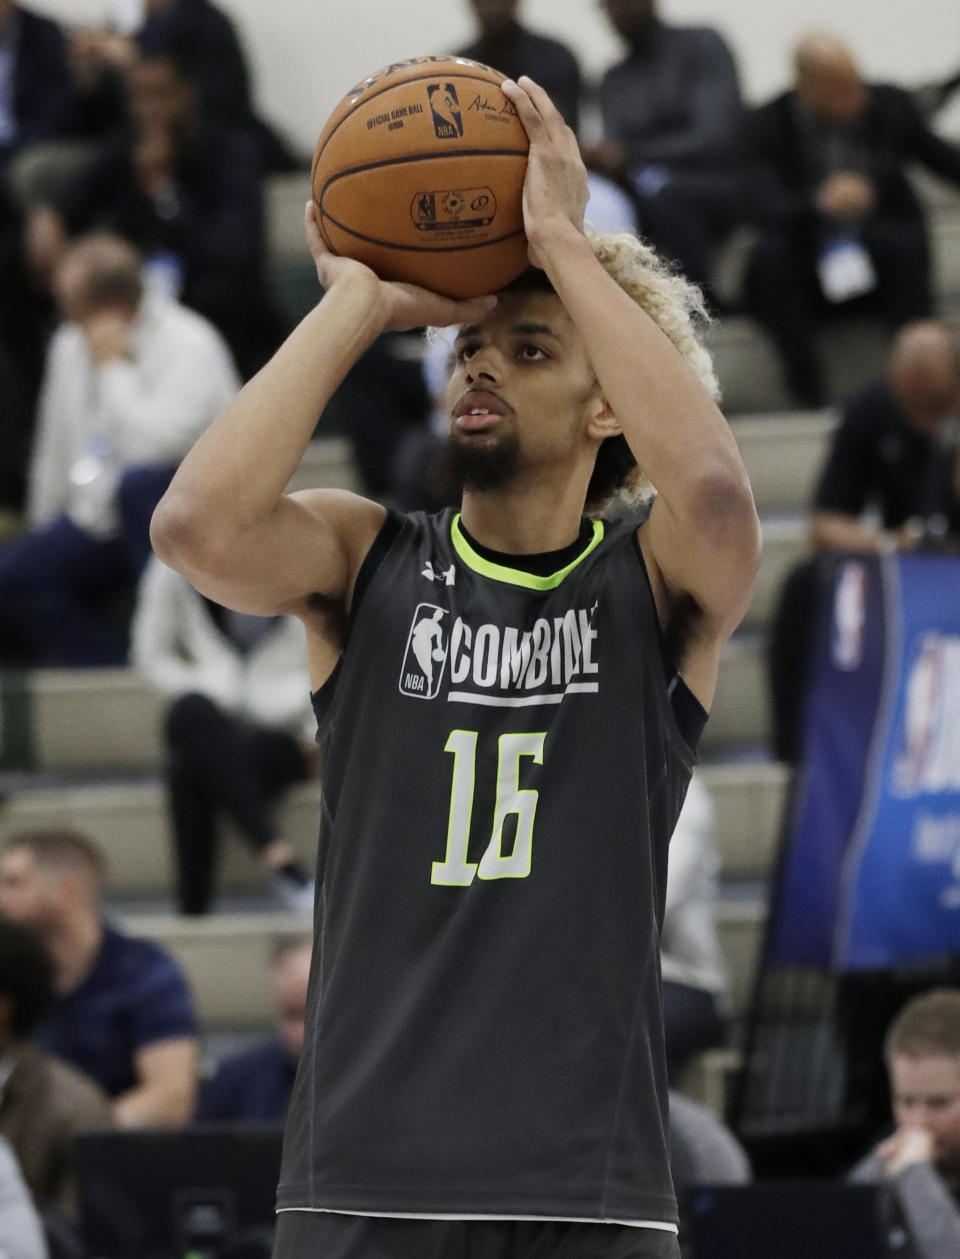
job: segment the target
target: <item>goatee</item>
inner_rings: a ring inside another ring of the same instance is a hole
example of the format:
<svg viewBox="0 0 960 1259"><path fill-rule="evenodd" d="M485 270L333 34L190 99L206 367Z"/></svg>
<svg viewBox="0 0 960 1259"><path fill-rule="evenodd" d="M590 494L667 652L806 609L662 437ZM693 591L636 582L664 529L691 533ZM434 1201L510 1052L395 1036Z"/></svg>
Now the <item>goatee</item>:
<svg viewBox="0 0 960 1259"><path fill-rule="evenodd" d="M492 441L483 438L467 437L453 431L438 454L434 470L437 486L444 496L458 496L465 490L484 492L499 489L506 485L516 476L519 466L519 443L515 433L507 433Z"/></svg>

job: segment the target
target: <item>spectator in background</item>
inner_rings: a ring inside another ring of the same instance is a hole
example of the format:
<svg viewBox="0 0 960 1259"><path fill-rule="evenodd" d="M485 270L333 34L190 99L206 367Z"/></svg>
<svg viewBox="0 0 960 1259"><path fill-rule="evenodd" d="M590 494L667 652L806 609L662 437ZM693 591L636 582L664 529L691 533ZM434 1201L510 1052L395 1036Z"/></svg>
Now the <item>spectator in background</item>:
<svg viewBox="0 0 960 1259"><path fill-rule="evenodd" d="M911 550L921 545L960 543L960 433L956 432L960 413L960 345L948 327L935 321L920 321L904 328L891 346L886 378L858 393L844 405L815 496L812 533L817 548L877 551ZM860 516L868 506L879 510L881 527L862 522Z"/></svg>
<svg viewBox="0 0 960 1259"><path fill-rule="evenodd" d="M814 344L814 330L826 309L861 297L873 305L892 328L929 315L932 309L930 253L924 214L906 175L907 163L916 162L955 184L960 184L960 152L930 132L910 94L898 87L865 83L850 49L829 35L812 33L800 42L794 55L795 87L756 111L752 125L752 151L766 173L767 187L760 236L748 265L745 288L746 305L765 326L779 349L789 390L799 405L820 406L825 397L822 368Z"/></svg>
<svg viewBox="0 0 960 1259"><path fill-rule="evenodd" d="M960 345L945 324L921 320L902 329L891 347L885 378L854 396L843 407L815 493L812 520L812 538L818 549L890 553L920 549L960 550L960 434L956 422L960 411ZM812 558L794 568L781 589L770 636L769 659L775 754L782 760L796 763L801 753L803 708L817 613L817 564ZM861 516L870 507L879 519L875 525Z"/></svg>
<svg viewBox="0 0 960 1259"><path fill-rule="evenodd" d="M885 1050L896 1131L851 1172L851 1180L885 1185L888 1211L888 1235L900 1251L905 1239L916 1259L954 1259L960 1252L960 990L938 989L913 999L903 1008L888 1030Z"/></svg>
<svg viewBox="0 0 960 1259"><path fill-rule="evenodd" d="M723 1043L725 1037L727 984L715 921L719 859L715 846L713 805L698 775L693 775L670 845L664 921L661 936L661 960L668 1073L673 1086L693 1055Z"/></svg>
<svg viewBox="0 0 960 1259"><path fill-rule="evenodd" d="M676 263L687 277L701 286L709 283L711 246L743 213L744 193L740 170L744 117L735 64L727 45L714 29L668 26L658 19L655 0L603 0L608 18L631 51L625 60L606 71L599 90L605 141L584 151L589 168L627 185L637 200L641 233Z"/></svg>
<svg viewBox="0 0 960 1259"><path fill-rule="evenodd" d="M7 1143L0 1137L0 1237L4 1259L47 1259L47 1250L41 1222L24 1181L15 1154Z"/></svg>
<svg viewBox="0 0 960 1259"><path fill-rule="evenodd" d="M202 1090L196 1116L197 1122L284 1122L303 1045L306 1002L312 952L312 937L308 934L278 937L274 942L271 961L273 996L277 1013L278 1035L254 1048L225 1059Z"/></svg>
<svg viewBox="0 0 960 1259"><path fill-rule="evenodd" d="M686 1219L691 1192L701 1186L734 1185L749 1183L753 1177L748 1155L735 1136L710 1109L671 1089L669 1095L671 1173L680 1211L680 1225L681 1253L685 1259L692 1256Z"/></svg>
<svg viewBox="0 0 960 1259"><path fill-rule="evenodd" d="M123 29L102 30L88 27L77 29L70 38L70 61L78 96L77 130L82 134L100 136L113 128L122 109L122 76L136 61L140 53L181 58L194 68L204 115L225 125L247 129L259 140L265 169L273 172L297 169L298 161L271 128L256 116L252 106L249 69L240 39L230 18L207 0L145 0L139 19L121 23Z"/></svg>
<svg viewBox="0 0 960 1259"><path fill-rule="evenodd" d="M64 37L56 23L10 0L0 0L0 178L13 157L29 146L64 134L68 127L72 98Z"/></svg>
<svg viewBox="0 0 960 1259"><path fill-rule="evenodd" d="M77 1067L98 1083L112 1100L113 1117L119 1126L175 1126L185 1123L194 1112L197 1071L196 1018L188 986L177 964L156 943L125 935L104 920L101 905L106 865L100 852L85 837L66 831L20 833L9 840L0 858L0 911L34 929L47 946L54 963L57 996L49 1015L34 1035L37 1043Z"/></svg>
<svg viewBox="0 0 960 1259"><path fill-rule="evenodd" d="M258 144L246 130L226 126L202 115L190 62L171 53L149 53L136 60L125 73L129 122L102 142L89 164L65 183L47 205L33 209L28 226L28 241L34 270L48 276L64 250L68 235L98 229L114 232L131 241L142 252L152 281L212 321L227 339L243 377L251 376L276 349L284 329L266 287L264 221L261 185L263 170Z"/></svg>
<svg viewBox="0 0 960 1259"><path fill-rule="evenodd" d="M12 1147L37 1208L42 1212L53 1207L75 1216L76 1208L72 1142L79 1132L113 1126L109 1100L89 1078L30 1041L54 1002L54 967L41 939L26 927L0 917L0 1056L2 1083L0 1087L0 1134ZM0 1254L6 1255L7 1238L0 1225Z"/></svg>
<svg viewBox="0 0 960 1259"><path fill-rule="evenodd" d="M133 625L132 657L135 667L170 703L164 723L168 802L174 840L179 904L183 914L207 913L213 892L218 821L228 814L271 873L274 891L286 907L309 914L313 907L314 882L276 826L273 807L284 790L314 773L313 719L303 626L294 617L258 617L230 611L204 598L179 574L154 558L145 572Z"/></svg>
<svg viewBox="0 0 960 1259"><path fill-rule="evenodd" d="M28 494L28 533L0 551L0 633L6 658L47 665L105 665L122 663L126 655L124 635L102 606L105 596L133 590L149 551L149 516L182 455L233 396L239 385L227 348L215 330L198 315L156 295L144 295L137 252L115 237L94 236L71 247L57 273L56 288L63 321L50 346L43 386Z"/></svg>
<svg viewBox="0 0 960 1259"><path fill-rule="evenodd" d="M579 112L581 88L581 74L576 58L563 43L528 30L516 19L520 0L469 0L479 28L478 39L457 54L493 67L515 80L521 75L528 75L546 90L567 124L576 132L579 126Z"/></svg>

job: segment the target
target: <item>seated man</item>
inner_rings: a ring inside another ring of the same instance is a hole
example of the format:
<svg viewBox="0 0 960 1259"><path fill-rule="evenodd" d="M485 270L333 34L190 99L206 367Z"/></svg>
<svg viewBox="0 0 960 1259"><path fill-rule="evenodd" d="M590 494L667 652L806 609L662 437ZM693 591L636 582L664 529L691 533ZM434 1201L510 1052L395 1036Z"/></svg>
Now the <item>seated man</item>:
<svg viewBox="0 0 960 1259"><path fill-rule="evenodd" d="M0 1136L10 1143L37 1208L44 1212L53 1206L72 1215L76 1209L72 1143L77 1133L113 1126L109 1100L92 1080L32 1042L33 1035L55 1000L53 963L38 935L14 921L0 918L0 1059L4 1064L5 1077L0 1098ZM0 1253L6 1256L7 1236L0 1225Z"/></svg>
<svg viewBox="0 0 960 1259"><path fill-rule="evenodd" d="M272 950L272 983L279 1035L245 1052L241 1052L221 1062L212 1078L202 1088L196 1116L198 1122L223 1121L281 1122L285 1120L303 1043L306 1002L312 950L312 935L306 934L277 937Z"/></svg>
<svg viewBox="0 0 960 1259"><path fill-rule="evenodd" d="M576 132L578 128L581 87L580 69L573 53L561 42L530 31L517 20L518 0L469 0L479 28L478 38L458 54L494 67L514 80L524 73L544 87L570 127Z"/></svg>
<svg viewBox="0 0 960 1259"><path fill-rule="evenodd" d="M43 276L62 251L67 236L99 229L115 232L136 244L157 282L214 323L227 340L244 377L253 374L274 351L284 330L266 288L264 215L261 186L263 163L259 143L248 131L205 116L200 104L197 69L192 59L171 51L145 53L132 63L125 75L128 124L119 126L99 144L91 161L30 215L28 240L34 271Z"/></svg>
<svg viewBox="0 0 960 1259"><path fill-rule="evenodd" d="M931 320L905 326L892 345L885 378L852 397L843 407L815 493L812 520L812 538L817 549L875 552L910 551L921 547L948 550L960 548L960 447L952 418L960 411L960 345L948 327ZM815 559L799 564L787 578L779 598L770 641L770 663L776 756L791 762L798 758L807 663L816 617ZM879 524L862 518L867 508L875 509Z"/></svg>
<svg viewBox="0 0 960 1259"><path fill-rule="evenodd" d="M0 910L38 931L54 961L57 997L48 1018L36 1031L36 1042L83 1070L113 1099L113 1117L120 1126L174 1126L186 1123L194 1109L197 1073L197 1021L186 980L175 961L153 942L128 936L105 922L100 908L106 867L100 852L84 837L68 831L19 833L8 842L0 859Z"/></svg>
<svg viewBox="0 0 960 1259"><path fill-rule="evenodd" d="M95 137L113 129L122 110L122 75L137 59L139 52L187 56L196 69L201 106L207 115L227 125L246 128L260 141L267 171L295 170L298 161L271 128L254 114L249 70L243 46L233 21L209 0L144 0L143 4L116 16L123 29L76 28L70 35L70 57L78 99L75 120L79 133Z"/></svg>
<svg viewBox="0 0 960 1259"><path fill-rule="evenodd" d="M225 344L210 323L173 302L143 292L138 252L117 237L96 236L80 242L69 251L57 273L57 293L63 320L48 355L28 489L28 533L0 551L0 655L33 665L110 665L124 662L127 648L120 628L101 607L105 597L133 591L149 550L149 517L181 456L235 393L239 383Z"/></svg>
<svg viewBox="0 0 960 1259"><path fill-rule="evenodd" d="M671 258L688 278L701 286L708 282L711 245L742 215L744 195L740 166L744 119L735 63L721 36L714 29L668 26L658 19L656 0L604 0L604 8L615 30L630 47L628 58L606 71L599 91L605 142L584 152L589 168L626 184L636 198L642 235Z"/></svg>
<svg viewBox="0 0 960 1259"><path fill-rule="evenodd" d="M207 912L214 890L218 824L224 814L230 817L271 874L274 893L287 908L306 913L313 912L314 882L277 826L273 809L284 790L312 774L316 756L304 633L295 617L260 617L238 614L205 599L180 575L155 558L146 567L132 629L132 661L137 670L171 702L164 721L169 816L173 834L179 907L187 915Z"/></svg>
<svg viewBox="0 0 960 1259"><path fill-rule="evenodd" d="M884 1184L892 1216L888 1232L901 1251L905 1240L914 1259L945 1259L960 1254L960 991L939 988L915 998L905 1005L887 1032L885 1050L896 1131L850 1172L852 1181Z"/></svg>
<svg viewBox="0 0 960 1259"><path fill-rule="evenodd" d="M891 346L886 376L845 403L815 495L811 534L818 549L885 551L913 549L919 545L960 544L960 449L955 418L960 412L960 344L947 326L933 321L921 321L905 327ZM878 528L860 520L869 505L878 508L882 524Z"/></svg>
<svg viewBox="0 0 960 1259"><path fill-rule="evenodd" d="M23 7L13 0L0 0L0 68L5 67L5 73L0 69L0 174L4 170L11 158L31 145L64 134L68 126L72 95L64 37L58 25L49 19Z"/></svg>
<svg viewBox="0 0 960 1259"><path fill-rule="evenodd" d="M766 173L767 191L761 213L762 231L748 266L745 291L746 305L768 330L781 354L787 384L797 404L818 407L825 399L823 373L813 340L817 319L829 308L860 297L874 306L893 330L932 312L930 251L923 210L906 176L907 165L916 162L955 184L960 184L960 151L931 133L910 94L896 86L865 83L850 49L830 35L813 34L799 42L794 57L794 87L756 111L752 124L752 154Z"/></svg>

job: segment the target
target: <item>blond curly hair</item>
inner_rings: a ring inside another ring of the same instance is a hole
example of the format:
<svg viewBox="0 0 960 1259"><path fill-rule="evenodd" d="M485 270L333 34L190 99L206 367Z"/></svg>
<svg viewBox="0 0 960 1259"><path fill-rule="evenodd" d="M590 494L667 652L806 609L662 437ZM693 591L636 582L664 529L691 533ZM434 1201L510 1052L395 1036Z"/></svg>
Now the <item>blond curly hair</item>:
<svg viewBox="0 0 960 1259"><path fill-rule="evenodd" d="M606 272L628 296L644 310L668 338L713 399L719 401L720 391L711 358L699 335L710 320L701 291L660 257L651 246L630 232L598 233L588 228L586 234L595 255ZM636 460L624 436L606 438L601 445L588 489L586 505L590 515L636 506L652 497L654 489Z"/></svg>

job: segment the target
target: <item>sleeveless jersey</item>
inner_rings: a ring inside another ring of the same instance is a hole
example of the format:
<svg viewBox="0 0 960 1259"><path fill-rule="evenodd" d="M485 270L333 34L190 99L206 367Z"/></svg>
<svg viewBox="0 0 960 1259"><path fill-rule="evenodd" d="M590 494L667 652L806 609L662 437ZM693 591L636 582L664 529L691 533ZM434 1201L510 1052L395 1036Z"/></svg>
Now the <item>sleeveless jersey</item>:
<svg viewBox="0 0 960 1259"><path fill-rule="evenodd" d="M670 706L656 608L636 541L637 519L595 523L593 537L566 568L544 578L493 563L474 550L450 512L406 515L355 605L343 654L331 678L315 696L323 791L318 877L321 888L304 1048L287 1122L278 1208L428 1216L550 1218L673 1225L677 1218L668 1162L667 1097L658 950L665 895L667 848L695 760L678 729Z"/></svg>

